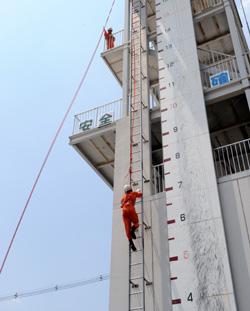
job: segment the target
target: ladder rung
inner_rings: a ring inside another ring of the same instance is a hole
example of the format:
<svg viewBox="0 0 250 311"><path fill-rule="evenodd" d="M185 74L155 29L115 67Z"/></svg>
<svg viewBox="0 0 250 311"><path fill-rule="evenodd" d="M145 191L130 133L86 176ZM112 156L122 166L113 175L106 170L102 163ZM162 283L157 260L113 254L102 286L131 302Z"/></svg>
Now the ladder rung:
<svg viewBox="0 0 250 311"><path fill-rule="evenodd" d="M141 127L140 123L139 125L134 125L130 126L131 129L136 128L140 128Z"/></svg>
<svg viewBox="0 0 250 311"><path fill-rule="evenodd" d="M142 56L142 47L140 46L138 47L134 47L132 51L132 57L131 61L132 63L139 62L140 60L140 56ZM139 58L136 58L137 57Z"/></svg>
<svg viewBox="0 0 250 311"><path fill-rule="evenodd" d="M135 26L137 24L141 25L140 20L136 20L138 21L133 21L132 24L132 26ZM132 27L132 31L136 32L137 32L137 30L135 31L135 27Z"/></svg>
<svg viewBox="0 0 250 311"><path fill-rule="evenodd" d="M140 160L135 160L137 161L132 161L131 163L132 165L138 163L142 161Z"/></svg>
<svg viewBox="0 0 250 311"><path fill-rule="evenodd" d="M138 277L140 276L132 278L131 277L130 281L139 280L141 279L142 281L144 279L143 276Z"/></svg>
<svg viewBox="0 0 250 311"><path fill-rule="evenodd" d="M134 253L138 252L142 252L144 250L142 249L137 249ZM132 280L132 279L131 278L131 280Z"/></svg>
<svg viewBox="0 0 250 311"><path fill-rule="evenodd" d="M142 307L134 307L136 308L129 309L129 311L142 310L144 308Z"/></svg>
<svg viewBox="0 0 250 311"><path fill-rule="evenodd" d="M139 262L137 263L132 264L129 266L136 266L142 264L143 264L143 262ZM138 237L137 236L137 238L138 238Z"/></svg>
<svg viewBox="0 0 250 311"><path fill-rule="evenodd" d="M142 119L140 114L137 118L136 116L131 117L131 120L134 121L139 120L140 121ZM141 112L141 110L137 110L136 112Z"/></svg>
<svg viewBox="0 0 250 311"><path fill-rule="evenodd" d="M141 141L137 142L133 142L133 147L139 147L139 146L141 143Z"/></svg>
<svg viewBox="0 0 250 311"><path fill-rule="evenodd" d="M137 169L139 170L135 170L131 172L132 174L137 173L142 171L142 169Z"/></svg>
<svg viewBox="0 0 250 311"><path fill-rule="evenodd" d="M134 80L138 79L142 76L139 74L137 75L133 75L132 78ZM137 96L138 96L138 95L137 94Z"/></svg>
<svg viewBox="0 0 250 311"><path fill-rule="evenodd" d="M140 291L136 292L130 293L131 297L133 295L137 295L143 293L143 291Z"/></svg>

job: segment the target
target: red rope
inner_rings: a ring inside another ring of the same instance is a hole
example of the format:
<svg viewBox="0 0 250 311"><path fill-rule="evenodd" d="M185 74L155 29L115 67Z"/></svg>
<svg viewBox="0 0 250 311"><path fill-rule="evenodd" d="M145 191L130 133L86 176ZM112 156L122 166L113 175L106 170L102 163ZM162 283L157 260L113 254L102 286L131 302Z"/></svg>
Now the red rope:
<svg viewBox="0 0 250 311"><path fill-rule="evenodd" d="M76 90L65 114L58 128L46 154L41 166L39 170L30 192L23 209L20 217L13 234L8 247L1 265L0 271L0 275L1 275L13 244L19 228L29 204L37 185L48 159L51 153L59 135L68 116L73 106L83 84L86 78L93 61L98 49L103 36L103 27L99 39L91 57L86 69L85 69L84 73ZM109 13L104 24L105 29L109 20L116 0L113 0Z"/></svg>

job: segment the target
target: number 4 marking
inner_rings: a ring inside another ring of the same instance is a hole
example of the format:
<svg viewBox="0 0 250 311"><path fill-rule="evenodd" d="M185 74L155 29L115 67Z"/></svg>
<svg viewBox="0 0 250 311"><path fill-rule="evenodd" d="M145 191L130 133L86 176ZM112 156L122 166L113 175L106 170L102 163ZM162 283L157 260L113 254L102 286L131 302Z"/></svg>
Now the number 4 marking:
<svg viewBox="0 0 250 311"><path fill-rule="evenodd" d="M193 302L193 296L191 291L187 299L187 301Z"/></svg>

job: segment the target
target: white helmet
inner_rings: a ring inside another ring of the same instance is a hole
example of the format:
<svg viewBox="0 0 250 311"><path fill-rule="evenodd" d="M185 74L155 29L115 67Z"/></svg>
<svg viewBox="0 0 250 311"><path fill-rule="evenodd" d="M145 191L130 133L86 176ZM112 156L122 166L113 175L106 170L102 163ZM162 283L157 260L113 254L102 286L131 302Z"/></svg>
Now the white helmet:
<svg viewBox="0 0 250 311"><path fill-rule="evenodd" d="M132 187L129 185L125 185L124 188L124 192L126 193L130 191L132 191Z"/></svg>

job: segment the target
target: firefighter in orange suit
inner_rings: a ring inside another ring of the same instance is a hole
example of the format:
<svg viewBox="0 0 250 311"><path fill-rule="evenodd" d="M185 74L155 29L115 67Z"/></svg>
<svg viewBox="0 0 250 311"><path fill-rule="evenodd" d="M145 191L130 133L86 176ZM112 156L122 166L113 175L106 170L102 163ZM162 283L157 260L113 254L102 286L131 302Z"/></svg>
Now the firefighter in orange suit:
<svg viewBox="0 0 250 311"><path fill-rule="evenodd" d="M107 50L114 48L115 38L112 32L113 32L113 29L111 28L109 28L107 32L104 28L104 36L106 40L106 46Z"/></svg>
<svg viewBox="0 0 250 311"><path fill-rule="evenodd" d="M137 198L141 198L142 197L142 193L138 190L135 192L132 191L132 187L129 185L125 185L124 188L124 194L121 201L121 207L123 210L123 220L127 237L129 241L131 249L136 252L136 248L134 244L132 239L136 239L135 231L138 229L139 225L139 221L138 216L135 209L135 203Z"/></svg>

